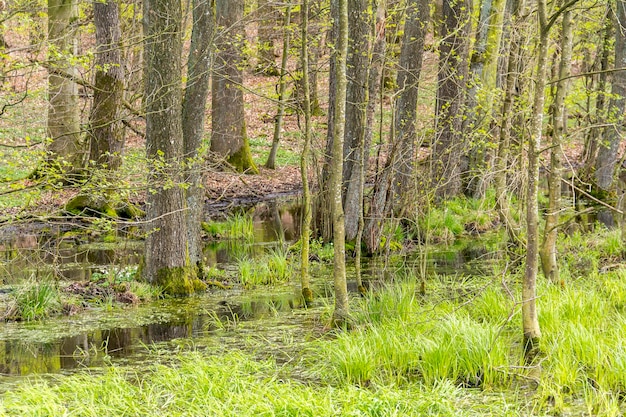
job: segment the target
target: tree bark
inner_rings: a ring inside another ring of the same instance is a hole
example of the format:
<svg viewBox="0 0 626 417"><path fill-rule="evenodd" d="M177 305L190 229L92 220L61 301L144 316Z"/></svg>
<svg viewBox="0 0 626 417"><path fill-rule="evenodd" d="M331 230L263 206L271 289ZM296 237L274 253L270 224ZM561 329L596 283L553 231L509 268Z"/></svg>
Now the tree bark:
<svg viewBox="0 0 626 417"><path fill-rule="evenodd" d="M77 84L69 78L50 72L48 79L48 99L47 136L51 141L48 147L48 156L45 166L59 172L69 181L83 170L86 154L86 150L80 134L80 121ZM71 61L76 52L77 41L76 35L78 12L77 6L74 0L48 0L48 36L50 45L48 54L51 68L66 74L75 75L75 68Z"/></svg>
<svg viewBox="0 0 626 417"><path fill-rule="evenodd" d="M190 294L197 289L197 266L192 264L189 257L190 251L188 233L183 171L180 167L184 159L184 152L182 121L182 73L181 69L182 37L182 14L180 2L172 0L145 0L144 5L145 43L144 48L145 76L146 134L146 154L152 165L148 178L147 207L148 226L143 267L143 275L148 282L161 285L167 293L178 295Z"/></svg>
<svg viewBox="0 0 626 417"><path fill-rule="evenodd" d="M432 155L432 177L435 182L435 193L440 200L458 195L461 191L461 175L464 170L461 165L461 157L465 150L466 144L462 133L464 99L466 90L465 84L467 79L468 69L469 37L471 9L471 3L465 0L443 0L443 11L442 40L440 49L436 117L436 135Z"/></svg>
<svg viewBox="0 0 626 417"><path fill-rule="evenodd" d="M277 27L277 12L272 0L258 0L259 26L258 25L257 48L258 62L256 66L257 72L269 76L274 76L279 75L279 71L276 66L275 57L275 46L274 44Z"/></svg>
<svg viewBox="0 0 626 417"><path fill-rule="evenodd" d="M395 104L394 125L395 134L392 141L398 144L397 148L399 152L395 161L394 168L396 172L394 182L395 194L399 196L406 196L410 193L415 164L415 152L417 144L416 122L417 104L419 89L419 82L424 52L424 45L430 11L430 0L408 0L407 5L406 18L397 74L397 87L399 94ZM400 200L397 205L396 210L405 206L406 201Z"/></svg>
<svg viewBox="0 0 626 417"><path fill-rule="evenodd" d="M335 65L335 86L336 90L334 94L333 141L331 160L330 195L333 223L334 261L333 270L335 293L335 307L333 315L333 324L337 326L343 326L347 324L349 310L346 277L345 260L345 239L344 216L342 202L342 177L343 159L344 123L346 112L346 89L347 85L346 68L348 45L348 0L336 0L337 8L338 36L336 40Z"/></svg>
<svg viewBox="0 0 626 417"><path fill-rule="evenodd" d="M287 74L287 63L290 46L291 4L288 4L285 16L281 65L280 72L278 102L278 109L274 127L274 132L271 150L265 165L268 169L275 169L277 152L280 141L281 132L282 132L286 98L287 86L286 80Z"/></svg>
<svg viewBox="0 0 626 417"><path fill-rule="evenodd" d="M187 209L187 226L189 254L189 260L192 265L202 265L202 260L200 227L204 205L204 194L202 168L205 155L199 153L203 143L205 127L205 111L208 95L214 36L214 0L194 0L192 13L193 23L190 48L187 66L187 78L182 105L182 122L185 165L185 182L189 187L185 190Z"/></svg>
<svg viewBox="0 0 626 417"><path fill-rule="evenodd" d="M496 196L496 206L501 222L505 227L511 243L518 244L522 243L519 234L519 227L514 220L510 212L507 184L507 177L509 170L510 149L512 129L516 98L519 87L519 77L523 63L522 40L526 22L524 1L521 0L512 5L511 10L508 16L509 44L508 59L504 84L504 94L500 116L501 122L499 133L498 147L494 165L494 185Z"/></svg>
<svg viewBox="0 0 626 417"><path fill-rule="evenodd" d="M546 14L545 0L538 0L538 29L539 41L537 49L537 60L535 84L533 103L533 113L531 123L531 136L529 140L528 153L527 200L526 204L527 242L526 251L525 272L522 287L522 310L524 345L525 352L533 356L537 351L541 334L538 318L536 304L537 293L536 284L538 265L538 199L539 157L543 127L543 114L546 80L548 44L548 36L549 32Z"/></svg>
<svg viewBox="0 0 626 417"><path fill-rule="evenodd" d="M573 40L572 31L572 12L568 10L563 13L562 24L561 55L558 72L558 81L552 109L552 115L553 125L550 148L550 171L548 175L549 200L544 232L544 238L540 253L542 268L545 276L553 283L559 283L559 275L556 252L556 247L561 206L562 154L562 140L565 139L567 125L565 101L569 86L568 78L571 72Z"/></svg>
<svg viewBox="0 0 626 417"><path fill-rule="evenodd" d="M303 108L305 124L303 149L300 158L300 162L301 176L303 188L303 211L301 233L301 241L302 245L301 254L301 292L305 303L310 303L313 299L313 294L310 283L309 270L310 229L312 216L312 204L308 176L311 139L311 104L309 84L309 65L308 58L309 54L308 45L304 40L308 39L309 16L309 7L308 0L303 0L302 7L302 29L301 56L303 99Z"/></svg>
<svg viewBox="0 0 626 417"><path fill-rule="evenodd" d="M345 225L346 239L351 242L356 238L360 218L363 212L363 192L362 179L367 169L367 157L365 149L369 149L365 143L367 97L368 85L368 72L370 52L371 25L369 15L369 0L348 0L350 36L348 42L347 69L347 81L345 132L343 151L344 158L343 167L343 204L345 216Z"/></svg>
<svg viewBox="0 0 626 417"><path fill-rule="evenodd" d="M90 159L98 167L112 170L116 170L121 164L121 154L124 146L125 132L120 113L123 96L123 68L121 58L121 31L118 5L115 0L94 1L94 19L96 32L95 85L89 126Z"/></svg>
<svg viewBox="0 0 626 417"><path fill-rule="evenodd" d="M239 172L258 173L250 151L246 128L242 85L243 79L241 66L243 42L245 38L243 22L244 0L216 0L216 24L219 31L215 42L216 54L212 82L212 126L211 151L218 156L223 158Z"/></svg>
<svg viewBox="0 0 626 417"><path fill-rule="evenodd" d="M609 192L614 182L615 166L617 161L619 144L621 139L621 132L624 119L624 112L626 108L626 71L622 70L612 73L611 97L607 121L608 125L604 131L603 139L600 144L595 167L595 183L600 191ZM626 8L623 0L616 0L616 4L615 57L615 68L626 68Z"/></svg>

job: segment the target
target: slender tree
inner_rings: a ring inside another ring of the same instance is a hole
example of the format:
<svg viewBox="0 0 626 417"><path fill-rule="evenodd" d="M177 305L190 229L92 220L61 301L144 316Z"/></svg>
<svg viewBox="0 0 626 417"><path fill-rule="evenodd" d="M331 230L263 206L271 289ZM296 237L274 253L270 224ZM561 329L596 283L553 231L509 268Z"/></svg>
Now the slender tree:
<svg viewBox="0 0 626 417"><path fill-rule="evenodd" d="M507 188L507 179L510 155L510 149L517 95L519 91L519 77L522 72L521 69L524 65L523 44L524 33L526 29L526 9L524 0L513 1L507 14L507 30L509 34L508 49L508 59L505 73L504 88L500 116L501 122L499 130L498 146L494 163L494 186L496 194L496 207L499 214L500 220L505 227L511 243L516 244L521 243L519 235L519 228L510 212L509 195Z"/></svg>
<svg viewBox="0 0 626 417"><path fill-rule="evenodd" d="M550 169L548 176L549 200L544 231L544 237L540 253L543 271L545 276L554 283L559 282L559 275L556 252L556 247L561 206L562 155L562 144L566 134L566 118L565 99L569 86L569 78L571 71L573 42L572 29L572 11L568 10L563 13L561 26L561 56L558 68L558 81L556 85L556 90L551 108L552 118L552 127L550 149Z"/></svg>
<svg viewBox="0 0 626 417"><path fill-rule="evenodd" d="M346 238L350 241L355 239L358 231L359 221L363 211L363 190L362 181L367 165L367 151L368 147L365 142L367 97L368 89L368 72L370 52L370 43L372 27L370 20L370 0L348 0L350 37L348 41L347 72L346 113L345 125L343 175L343 202L344 206Z"/></svg>
<svg viewBox="0 0 626 417"><path fill-rule="evenodd" d="M287 67L290 44L291 20L291 4L288 4L285 15L282 54L278 92L278 111L275 119L274 132L272 146L265 165L268 169L275 169L276 161L276 156L278 149L281 134L283 127L287 90Z"/></svg>
<svg viewBox="0 0 626 417"><path fill-rule="evenodd" d="M308 177L311 139L311 104L309 84L309 67L308 58L309 54L307 42L301 41L301 48L302 85L304 94L303 101L303 108L305 125L304 130L304 142L300 160L301 177L303 188L303 211L301 233L302 250L301 251L301 277L302 295L306 303L313 301L313 293L311 289L309 275L309 264L310 230L312 215L311 211L312 207L311 196ZM308 0L303 0L302 9L301 35L303 40L308 39L309 16L309 9Z"/></svg>
<svg viewBox="0 0 626 417"><path fill-rule="evenodd" d="M462 188L461 175L463 171L461 164L461 157L464 153L466 144L462 130L466 86L468 70L469 38L471 3L466 0L443 0L443 20L441 32L442 40L440 48L437 97L436 116L436 135L432 155L432 175L436 188L436 195L440 198L446 198L459 194Z"/></svg>
<svg viewBox="0 0 626 417"><path fill-rule="evenodd" d="M407 0L406 18L397 74L398 97L395 104L393 141L398 144L397 148L399 152L394 164L395 176L395 187L397 195L401 196L409 194L414 167L417 136L415 123L417 116L417 102L419 90L419 82L424 53L424 45L430 11L430 0L425 0ZM407 201L401 201L401 207Z"/></svg>
<svg viewBox="0 0 626 417"><path fill-rule="evenodd" d="M202 162L204 158L203 147L205 127L205 111L209 87L210 72L212 57L212 47L215 33L214 10L214 0L193 0L193 24L189 56L187 66L187 78L182 105L182 116L184 152L185 181L186 185L187 225L189 256L190 263L201 267L202 261L200 233L200 227L204 205L204 195L202 169Z"/></svg>
<svg viewBox="0 0 626 417"><path fill-rule="evenodd" d="M337 25L337 32L335 58L335 80L333 129L333 142L331 158L330 199L332 210L332 217L334 252L334 266L335 306L333 317L334 325L341 326L346 324L349 312L345 263L345 239L344 216L342 202L342 181L344 126L346 102L346 89L347 85L346 68L348 45L348 0L336 0L337 5L333 23Z"/></svg>

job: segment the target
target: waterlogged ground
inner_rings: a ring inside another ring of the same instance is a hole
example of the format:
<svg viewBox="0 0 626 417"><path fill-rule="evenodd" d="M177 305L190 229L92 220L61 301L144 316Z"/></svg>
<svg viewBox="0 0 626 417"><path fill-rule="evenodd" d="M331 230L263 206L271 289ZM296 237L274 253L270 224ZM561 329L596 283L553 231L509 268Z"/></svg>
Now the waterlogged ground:
<svg viewBox="0 0 626 417"><path fill-rule="evenodd" d="M254 285L244 287L237 282L237 260L245 257L258 264L276 247L288 247L298 234L297 215L274 207L254 217L251 243L220 239L208 243L204 252L209 266L228 288L211 287L206 293L186 299L168 299L128 306L102 301L72 315L29 322L8 322L0 324L0 415L176 415L282 415L341 416L504 415L517 416L540 415L623 415L626 352L620 341L626 337L626 320L621 313L626 302L626 272L612 271L588 280L586 276L601 268L595 259L611 251L610 265L619 265L620 246L574 241L573 247L589 246L597 255L571 253L571 266L561 271L572 284L563 288L541 284L540 319L545 330L545 356L530 366L523 366L519 338L519 276L514 273L518 265L502 262L502 250L496 235L446 246L417 247L382 258L364 259L363 277L372 294L366 299L359 298L351 281L356 326L352 332L332 332L325 326L332 311L331 265L322 257L311 264L316 301L305 308L300 299L296 271L292 270L289 281L272 286ZM4 283L0 290L0 304L19 280L52 275L64 282L89 280L105 271L123 271L138 261L142 242L125 239L107 245L67 233L56 239L24 234L4 243L1 267ZM425 276L426 295L421 295L421 276ZM355 269L349 265L348 276L353 282Z"/></svg>

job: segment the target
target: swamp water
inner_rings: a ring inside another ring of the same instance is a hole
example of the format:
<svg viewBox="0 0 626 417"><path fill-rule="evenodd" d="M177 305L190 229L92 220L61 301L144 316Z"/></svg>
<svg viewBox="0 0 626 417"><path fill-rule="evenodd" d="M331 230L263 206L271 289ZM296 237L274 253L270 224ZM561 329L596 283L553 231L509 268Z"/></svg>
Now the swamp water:
<svg viewBox="0 0 626 417"><path fill-rule="evenodd" d="M277 361L288 361L296 348L311 339L320 327L319 318L332 300L332 265L314 262L311 271L316 299L313 305L305 308L300 298L297 272L289 282L283 285L245 290L236 285L231 290L209 289L206 293L185 299L166 299L131 307L117 307L110 305L96 305L75 315L30 322L9 322L0 324L0 390L5 390L22 377L35 374L71 373L87 367L96 370L101 366L110 363L140 367L153 361L155 356L192 348L218 352L235 349L245 349L261 356L272 355ZM139 263L143 243L136 241L109 244L81 242L75 235L65 232L60 238L40 233L22 233L4 236L4 242L0 242L0 273L4 286L0 291L0 301L15 283L25 279L51 276L68 281L88 281L97 271L122 269ZM399 270L432 275L467 276L487 271L499 257L496 248L473 244L431 250L427 253L412 252L393 261L394 268L380 259L364 259L363 272L364 283L372 285L393 279ZM299 211L294 204L281 206L271 202L254 211L254 244L233 241L208 243L203 252L209 266L235 272L237 259L243 256L258 258L277 246L279 241L294 242L299 234ZM354 279L354 268L348 271L348 278ZM357 287L351 282L352 291Z"/></svg>

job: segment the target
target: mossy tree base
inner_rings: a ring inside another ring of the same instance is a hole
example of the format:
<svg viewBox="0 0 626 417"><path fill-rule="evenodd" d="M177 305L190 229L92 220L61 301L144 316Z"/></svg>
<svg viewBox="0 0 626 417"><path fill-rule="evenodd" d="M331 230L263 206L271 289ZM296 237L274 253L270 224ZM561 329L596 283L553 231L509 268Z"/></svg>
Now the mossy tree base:
<svg viewBox="0 0 626 417"><path fill-rule="evenodd" d="M194 266L188 266L186 267L181 267L163 268L157 271L156 280L154 283L163 288L164 293L171 296L186 296L206 290L206 285L197 277L198 269Z"/></svg>

